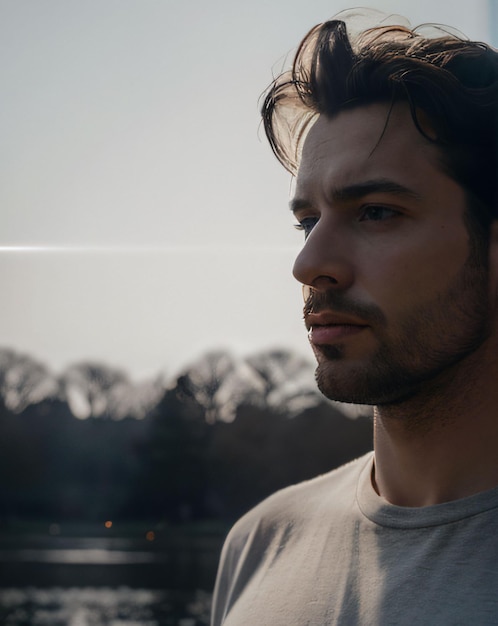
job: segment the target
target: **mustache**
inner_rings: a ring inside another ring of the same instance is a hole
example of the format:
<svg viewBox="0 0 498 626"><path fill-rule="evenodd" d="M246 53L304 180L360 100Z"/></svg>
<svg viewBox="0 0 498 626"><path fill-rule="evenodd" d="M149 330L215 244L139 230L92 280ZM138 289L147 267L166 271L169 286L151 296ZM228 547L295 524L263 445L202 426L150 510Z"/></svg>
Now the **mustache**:
<svg viewBox="0 0 498 626"><path fill-rule="evenodd" d="M303 297L305 302L303 310L303 318L306 319L309 314L325 311L329 311L346 314L358 318L367 323L385 325L386 323L386 317L379 307L373 304L356 301L347 296L342 292L337 290L319 291L307 285L303 285Z"/></svg>

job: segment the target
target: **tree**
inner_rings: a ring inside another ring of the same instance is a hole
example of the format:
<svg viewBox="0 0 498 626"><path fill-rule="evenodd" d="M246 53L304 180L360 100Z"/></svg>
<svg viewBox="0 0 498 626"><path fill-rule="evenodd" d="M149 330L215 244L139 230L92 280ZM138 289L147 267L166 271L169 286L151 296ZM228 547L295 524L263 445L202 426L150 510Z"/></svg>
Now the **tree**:
<svg viewBox="0 0 498 626"><path fill-rule="evenodd" d="M18 413L22 411L31 404L40 402L47 398L56 396L58 392L58 385L56 380L50 373L45 365L26 355L19 354L9 349L0 349L0 393L6 408L13 412Z"/></svg>
<svg viewBox="0 0 498 626"><path fill-rule="evenodd" d="M110 367L105 365L92 362L83 362L72 366L62 375L61 385L73 414L80 419L91 417L112 417L110 398L117 387L129 383L126 373L120 369Z"/></svg>

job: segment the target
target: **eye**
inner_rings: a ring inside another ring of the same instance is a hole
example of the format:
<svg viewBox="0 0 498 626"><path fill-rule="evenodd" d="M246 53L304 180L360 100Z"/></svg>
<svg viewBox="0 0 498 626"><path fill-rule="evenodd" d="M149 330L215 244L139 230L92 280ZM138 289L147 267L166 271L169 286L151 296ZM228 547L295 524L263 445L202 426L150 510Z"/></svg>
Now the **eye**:
<svg viewBox="0 0 498 626"><path fill-rule="evenodd" d="M399 212L387 206L379 205L368 205L362 208L360 217L360 221L382 221L399 215Z"/></svg>
<svg viewBox="0 0 498 626"><path fill-rule="evenodd" d="M298 230L304 232L305 240L311 232L318 221L318 217L309 217L303 219L297 224L293 226Z"/></svg>

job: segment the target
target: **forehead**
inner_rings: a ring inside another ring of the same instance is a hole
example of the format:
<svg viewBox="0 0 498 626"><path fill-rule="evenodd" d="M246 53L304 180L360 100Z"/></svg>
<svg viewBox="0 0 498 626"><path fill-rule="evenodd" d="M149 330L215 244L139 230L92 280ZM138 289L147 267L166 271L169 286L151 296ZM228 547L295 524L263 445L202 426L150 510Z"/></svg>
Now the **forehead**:
<svg viewBox="0 0 498 626"><path fill-rule="evenodd" d="M415 126L408 105L398 104L392 107L388 104L378 103L342 112L333 118L321 115L310 130L304 143L297 179L297 193L317 192L320 185L342 186L381 177L396 180L401 184L406 184L409 178L411 185L424 185L427 176L437 170L439 175L443 175L439 149L420 133Z"/></svg>

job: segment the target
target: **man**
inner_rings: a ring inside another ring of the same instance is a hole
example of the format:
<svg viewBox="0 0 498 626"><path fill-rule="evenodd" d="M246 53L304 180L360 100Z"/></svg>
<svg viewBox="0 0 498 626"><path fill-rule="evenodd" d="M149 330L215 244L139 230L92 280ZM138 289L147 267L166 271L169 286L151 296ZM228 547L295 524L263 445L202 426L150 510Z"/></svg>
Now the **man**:
<svg viewBox="0 0 498 626"><path fill-rule="evenodd" d="M224 548L214 598L213 625L274 626L340 624L397 625L498 624L498 226L497 217L498 53L483 44L463 41L440 30L437 38L427 38L402 26L383 26L351 36L340 19L313 28L300 45L292 70L276 79L265 98L263 114L267 135L278 159L298 178L291 207L306 241L293 269L305 289L304 319L318 364L317 381L322 392L333 400L374 404L374 452L328 474L276 493L242 518L232 530Z"/></svg>

